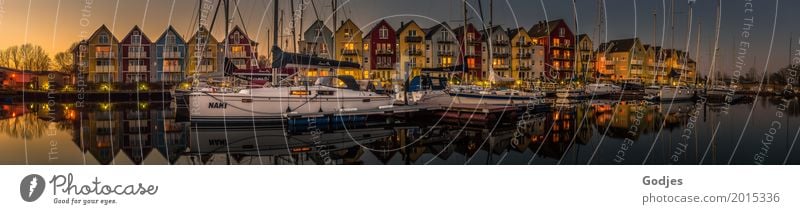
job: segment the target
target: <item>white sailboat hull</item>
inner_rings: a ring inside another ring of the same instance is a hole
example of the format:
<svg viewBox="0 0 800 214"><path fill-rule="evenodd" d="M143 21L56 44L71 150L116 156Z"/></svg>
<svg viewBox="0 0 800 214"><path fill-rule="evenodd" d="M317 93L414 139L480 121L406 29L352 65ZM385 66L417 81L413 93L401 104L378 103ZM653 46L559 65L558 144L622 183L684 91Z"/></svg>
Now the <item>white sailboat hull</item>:
<svg viewBox="0 0 800 214"><path fill-rule="evenodd" d="M325 87L308 88L309 95L290 95L291 90L307 90L303 87L293 87L291 88L274 88L252 89L248 92L232 93L220 93L194 92L189 95L191 120L196 121L230 121L260 119L279 119L288 114L309 114L313 113L326 114L364 110L377 109L382 106L390 106L393 101L392 97L372 93ZM333 95L318 95L316 91L333 91Z"/></svg>

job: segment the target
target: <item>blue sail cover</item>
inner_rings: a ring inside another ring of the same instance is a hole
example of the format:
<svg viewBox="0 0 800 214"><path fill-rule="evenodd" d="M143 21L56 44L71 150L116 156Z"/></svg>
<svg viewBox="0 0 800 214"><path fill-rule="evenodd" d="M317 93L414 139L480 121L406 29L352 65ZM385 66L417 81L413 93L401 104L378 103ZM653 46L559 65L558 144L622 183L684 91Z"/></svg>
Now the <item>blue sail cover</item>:
<svg viewBox="0 0 800 214"><path fill-rule="evenodd" d="M409 88L405 91L409 92L426 90L430 89L431 90L443 90L447 88L447 78L443 77L418 76L417 76L409 82Z"/></svg>

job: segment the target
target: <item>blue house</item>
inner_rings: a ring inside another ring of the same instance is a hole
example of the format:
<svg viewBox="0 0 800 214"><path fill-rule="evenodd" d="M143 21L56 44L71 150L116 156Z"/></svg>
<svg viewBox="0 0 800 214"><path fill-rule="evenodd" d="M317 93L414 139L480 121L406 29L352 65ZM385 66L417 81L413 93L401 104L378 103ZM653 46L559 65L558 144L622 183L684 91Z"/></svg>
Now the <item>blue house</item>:
<svg viewBox="0 0 800 214"><path fill-rule="evenodd" d="M156 48L155 57L156 55L156 74L155 80L158 82L162 82L170 84L176 84L184 81L186 67L185 64L185 59L187 52L186 48L187 46L185 41L172 26L169 26L167 30L158 38L154 44Z"/></svg>

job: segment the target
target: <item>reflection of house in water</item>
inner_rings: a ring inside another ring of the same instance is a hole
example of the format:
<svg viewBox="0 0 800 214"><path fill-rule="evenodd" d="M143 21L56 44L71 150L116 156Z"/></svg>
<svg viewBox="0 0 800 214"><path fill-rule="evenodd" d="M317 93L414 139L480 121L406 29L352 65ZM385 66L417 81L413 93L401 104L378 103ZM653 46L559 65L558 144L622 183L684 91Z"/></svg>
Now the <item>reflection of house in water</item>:
<svg viewBox="0 0 800 214"><path fill-rule="evenodd" d="M164 157L168 160L169 164L175 164L183 152L185 152L189 145L190 131L189 124L185 122L176 122L176 115L175 111L159 110L151 110L150 113L153 117L152 121L153 131L151 135L151 141L155 146L156 150Z"/></svg>
<svg viewBox="0 0 800 214"><path fill-rule="evenodd" d="M98 105L89 107L88 111L83 112L81 118L77 124L76 129L79 133L75 135L80 137L75 142L83 152L89 152L101 164L106 165L112 163L116 155L120 150L119 141L120 143L119 133L122 133L122 128L119 123L121 119L119 111L111 111L111 104L100 104Z"/></svg>
<svg viewBox="0 0 800 214"><path fill-rule="evenodd" d="M535 127L536 129L530 137L531 143L528 147L533 151L538 151L538 155L554 159L561 159L570 147L574 144L586 145L590 142L593 132L590 124L591 118L584 118L584 114L586 113L585 106L581 105L573 108L565 108L558 111L548 112L543 127Z"/></svg>
<svg viewBox="0 0 800 214"><path fill-rule="evenodd" d="M122 129L120 146L121 146L124 153L136 164L141 164L154 147L150 137L151 130L150 119L150 111L147 110L148 103L141 103L134 106L129 106L121 112L121 125Z"/></svg>

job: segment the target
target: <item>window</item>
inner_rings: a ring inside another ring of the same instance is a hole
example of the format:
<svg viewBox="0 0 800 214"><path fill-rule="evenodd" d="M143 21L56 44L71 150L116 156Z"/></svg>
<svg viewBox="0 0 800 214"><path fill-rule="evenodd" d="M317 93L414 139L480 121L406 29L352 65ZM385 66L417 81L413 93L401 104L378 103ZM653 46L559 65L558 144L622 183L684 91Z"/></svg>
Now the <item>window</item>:
<svg viewBox="0 0 800 214"><path fill-rule="evenodd" d="M416 30L410 30L409 33L409 37L415 37L417 34Z"/></svg>
<svg viewBox="0 0 800 214"><path fill-rule="evenodd" d="M565 29L563 28L559 28L559 37L565 37Z"/></svg>
<svg viewBox="0 0 800 214"><path fill-rule="evenodd" d="M328 52L328 48L326 43L321 43L320 53L323 54L327 54Z"/></svg>
<svg viewBox="0 0 800 214"><path fill-rule="evenodd" d="M109 44L110 42L109 43L109 38L107 34L105 33L101 33L103 34L100 34L99 38L99 42L102 44Z"/></svg>
<svg viewBox="0 0 800 214"><path fill-rule="evenodd" d="M382 27L379 31L380 40L381 39L388 39L388 29L386 27Z"/></svg>
<svg viewBox="0 0 800 214"><path fill-rule="evenodd" d="M171 33L166 36L166 43L169 44L176 44L176 39L175 35L174 35Z"/></svg>
<svg viewBox="0 0 800 214"><path fill-rule="evenodd" d="M131 39L131 43L134 44L141 44L141 36L139 31L134 31L132 36Z"/></svg>
<svg viewBox="0 0 800 214"><path fill-rule="evenodd" d="M440 33L441 37L441 40L444 41L448 41L448 32L446 30L442 30Z"/></svg>

